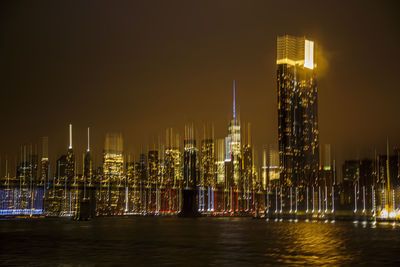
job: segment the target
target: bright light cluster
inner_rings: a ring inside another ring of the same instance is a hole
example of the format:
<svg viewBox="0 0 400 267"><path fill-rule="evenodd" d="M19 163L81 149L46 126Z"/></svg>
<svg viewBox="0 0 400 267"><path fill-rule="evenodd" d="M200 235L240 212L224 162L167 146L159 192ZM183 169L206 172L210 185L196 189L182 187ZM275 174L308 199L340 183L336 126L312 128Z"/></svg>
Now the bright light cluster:
<svg viewBox="0 0 400 267"><path fill-rule="evenodd" d="M305 50L304 67L311 69L315 68L314 67L314 43L313 41L305 40Z"/></svg>

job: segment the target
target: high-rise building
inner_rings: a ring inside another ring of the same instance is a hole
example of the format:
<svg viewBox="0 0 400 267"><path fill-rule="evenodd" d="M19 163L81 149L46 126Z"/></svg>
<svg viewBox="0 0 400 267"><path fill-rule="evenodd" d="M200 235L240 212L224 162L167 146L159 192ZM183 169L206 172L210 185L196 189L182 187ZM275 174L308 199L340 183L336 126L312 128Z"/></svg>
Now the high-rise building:
<svg viewBox="0 0 400 267"><path fill-rule="evenodd" d="M228 131L228 135L225 139L225 150L226 152L225 156L225 160L228 166L226 166L228 170L227 177L227 185L230 186L237 185L240 183L241 175L241 136L240 119L236 115L235 90L236 92L235 85L235 81L233 81L233 117L229 124Z"/></svg>
<svg viewBox="0 0 400 267"><path fill-rule="evenodd" d="M149 183L153 184L155 186L158 181L159 174L158 176L159 170L159 155L158 150L151 150L149 151L148 152L148 175Z"/></svg>
<svg viewBox="0 0 400 267"><path fill-rule="evenodd" d="M322 186L326 186L330 187L335 184L334 177L334 173L333 162L331 158L331 148L330 144L324 144L320 149L321 155L319 175L319 185Z"/></svg>
<svg viewBox="0 0 400 267"><path fill-rule="evenodd" d="M242 164L241 169L243 173L243 177L244 179L242 185L239 187L243 187L243 190L247 191L251 191L253 189L253 185L255 185L255 181L253 181L253 169L254 165L253 158L253 150L251 142L250 126L250 122L247 126L247 138L243 138L245 144L243 144L242 153Z"/></svg>
<svg viewBox="0 0 400 267"><path fill-rule="evenodd" d="M277 37L277 80L278 102L278 129L279 159L281 171L281 182L283 186L296 186L316 184L318 175L319 157L318 118L317 99L316 66L314 59L314 42L302 37L296 37L285 35Z"/></svg>
<svg viewBox="0 0 400 267"><path fill-rule="evenodd" d="M32 149L32 145L30 145L28 149L24 144L23 149L21 146L21 160L19 165L17 165L17 170L16 174L19 179L21 184L24 185L28 185L31 187L37 182L38 160L38 156L35 150L35 154Z"/></svg>
<svg viewBox="0 0 400 267"><path fill-rule="evenodd" d="M127 184L130 185L137 185L138 183L138 177L137 173L138 167L135 167L139 164L132 160L131 159L131 154L130 156L129 154L128 159L125 165L126 173Z"/></svg>
<svg viewBox="0 0 400 267"><path fill-rule="evenodd" d="M66 172L66 155L62 155L57 159L56 164L55 176L57 179L57 184L63 184L65 180Z"/></svg>
<svg viewBox="0 0 400 267"><path fill-rule="evenodd" d="M73 181L75 174L75 158L72 145L72 124L69 124L69 146L67 151L66 160L65 172L66 178L67 183L71 183Z"/></svg>
<svg viewBox="0 0 400 267"><path fill-rule="evenodd" d="M104 179L112 183L123 184L124 171L123 148L123 142L122 135L114 133L110 134L110 133L106 135L104 152L103 159L103 165Z"/></svg>
<svg viewBox="0 0 400 267"><path fill-rule="evenodd" d="M268 148L268 155L266 150L265 152L266 158L266 160L265 158L267 169L266 175L267 179L266 185L269 186L275 187L280 185L279 182L280 182L279 161L279 153L277 148L276 145L270 144Z"/></svg>
<svg viewBox="0 0 400 267"><path fill-rule="evenodd" d="M343 178L344 201L345 204L351 204L353 203L352 199L354 191L354 187L358 187L360 179L360 160L346 160L342 166Z"/></svg>
<svg viewBox="0 0 400 267"><path fill-rule="evenodd" d="M202 186L213 186L215 185L214 176L214 140L212 139L204 139L201 143L201 157L200 176L201 174L200 181Z"/></svg>
<svg viewBox="0 0 400 267"><path fill-rule="evenodd" d="M90 128L88 128L87 131L87 136L88 140L87 149L84 158L84 174L83 174L87 182L90 184L93 182L92 179L92 158L90 150Z"/></svg>
<svg viewBox="0 0 400 267"><path fill-rule="evenodd" d="M175 188L182 182L182 174L181 157L181 153L179 147L179 134L175 133L172 128L166 129L166 139L165 162L165 183Z"/></svg>
<svg viewBox="0 0 400 267"><path fill-rule="evenodd" d="M184 189L196 189L198 177L198 163L197 165L198 157L198 151L196 146L196 142L194 132L194 128L193 124L189 126L185 125L184 149L183 159L184 161Z"/></svg>
<svg viewBox="0 0 400 267"><path fill-rule="evenodd" d="M139 157L138 174L139 180L141 184L143 184L147 183L147 159L146 154L142 153L141 153Z"/></svg>
<svg viewBox="0 0 400 267"><path fill-rule="evenodd" d="M213 126L208 125L204 125L203 134L203 139L201 143L200 154L200 182L201 186L210 186L214 187L216 183L215 182L215 152L214 137L213 139L214 134L214 130Z"/></svg>
<svg viewBox="0 0 400 267"><path fill-rule="evenodd" d="M43 137L42 140L42 149L41 168L41 172L40 183L41 185L46 184L49 178L49 172L48 174L49 166L48 145L48 137Z"/></svg>
<svg viewBox="0 0 400 267"><path fill-rule="evenodd" d="M223 185L225 182L225 140L223 139L217 139L216 142L216 183L219 185Z"/></svg>

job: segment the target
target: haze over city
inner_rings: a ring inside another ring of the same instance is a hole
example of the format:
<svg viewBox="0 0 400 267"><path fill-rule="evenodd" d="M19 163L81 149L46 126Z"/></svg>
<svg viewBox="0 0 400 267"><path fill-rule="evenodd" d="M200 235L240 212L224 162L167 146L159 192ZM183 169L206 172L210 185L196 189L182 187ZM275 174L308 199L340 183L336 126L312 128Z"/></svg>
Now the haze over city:
<svg viewBox="0 0 400 267"><path fill-rule="evenodd" d="M400 265L400 142L398 65L400 33L397 2L393 1L189 1L97 1L93 2L49 1L5 1L0 1L0 126L0 266L117 265L192 266L281 265L331 266L352 265Z"/></svg>
<svg viewBox="0 0 400 267"><path fill-rule="evenodd" d="M97 2L95 6L83 3L55 3L50 1L45 4L26 2L2 2L0 23L2 92L0 146L2 157L9 156L11 165L19 153L21 144L40 143L40 136L49 136L49 153L53 157L63 154L68 142L68 123L74 124L74 143L77 150L85 151L86 143L86 127L91 126L93 151L98 152L94 161L100 163L106 132L122 132L124 139L124 151L138 155L142 146L152 146L167 127L176 127L183 135L183 124L193 120L200 128L203 122L214 122L216 137L226 136L226 127L231 117L232 80L237 80L237 104L242 122L251 122L253 139L260 158L262 145L277 144L276 40L276 36L286 34L304 36L315 41L318 66L318 96L320 144L331 143L333 155L339 163L346 159L372 157L375 148L381 153L385 151L386 137L394 144L399 144L400 126L397 120L400 92L396 75L391 75L400 57L397 47L399 39L399 23L394 2L374 3L351 1L338 5L333 1L310 1L305 4L295 1L276 3L256 1L244 6L240 1L218 2L206 1L199 4L160 1L142 3L124 2L114 5L105 1Z"/></svg>

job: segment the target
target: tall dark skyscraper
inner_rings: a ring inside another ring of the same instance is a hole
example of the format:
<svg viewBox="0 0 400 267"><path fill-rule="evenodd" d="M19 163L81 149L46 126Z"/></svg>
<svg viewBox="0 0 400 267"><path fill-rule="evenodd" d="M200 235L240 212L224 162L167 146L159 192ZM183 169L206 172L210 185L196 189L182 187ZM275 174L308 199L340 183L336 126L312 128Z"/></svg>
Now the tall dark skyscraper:
<svg viewBox="0 0 400 267"><path fill-rule="evenodd" d="M317 182L319 159L318 116L317 99L316 66L314 59L314 42L302 37L296 37L285 35L277 38L277 79L278 101L278 129L279 159L281 171L280 183L284 186L292 186L311 185Z"/></svg>
<svg viewBox="0 0 400 267"><path fill-rule="evenodd" d="M66 162L65 173L67 181L67 184L72 182L75 176L75 157L72 146L72 124L69 124L69 146L67 152L66 158Z"/></svg>
<svg viewBox="0 0 400 267"><path fill-rule="evenodd" d="M88 133L87 131L88 137L88 144L86 152L84 158L84 174L83 174L87 182L90 184L92 183L92 158L90 150L90 128L88 128Z"/></svg>
<svg viewBox="0 0 400 267"><path fill-rule="evenodd" d="M193 124L185 125L184 149L183 159L184 163L184 189L191 189L196 190L198 179L198 151L196 147L196 143Z"/></svg>
<svg viewBox="0 0 400 267"><path fill-rule="evenodd" d="M42 149L41 168L41 173L39 185L45 185L49 178L48 169L49 171L49 165L48 146L48 138L47 136L42 138Z"/></svg>

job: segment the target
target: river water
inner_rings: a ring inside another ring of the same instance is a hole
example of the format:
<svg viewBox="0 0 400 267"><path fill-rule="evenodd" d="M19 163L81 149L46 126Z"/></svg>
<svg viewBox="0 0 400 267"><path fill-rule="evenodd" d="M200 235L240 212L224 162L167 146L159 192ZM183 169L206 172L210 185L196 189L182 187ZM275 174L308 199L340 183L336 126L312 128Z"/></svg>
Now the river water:
<svg viewBox="0 0 400 267"><path fill-rule="evenodd" d="M209 217L197 218L155 217L100 217L91 221L79 222L63 219L0 220L0 266L11 265L93 265L225 265L354 265L358 264L377 265L387 264L400 266L400 225L364 223L360 222L284 221L244 218L213 218Z"/></svg>

